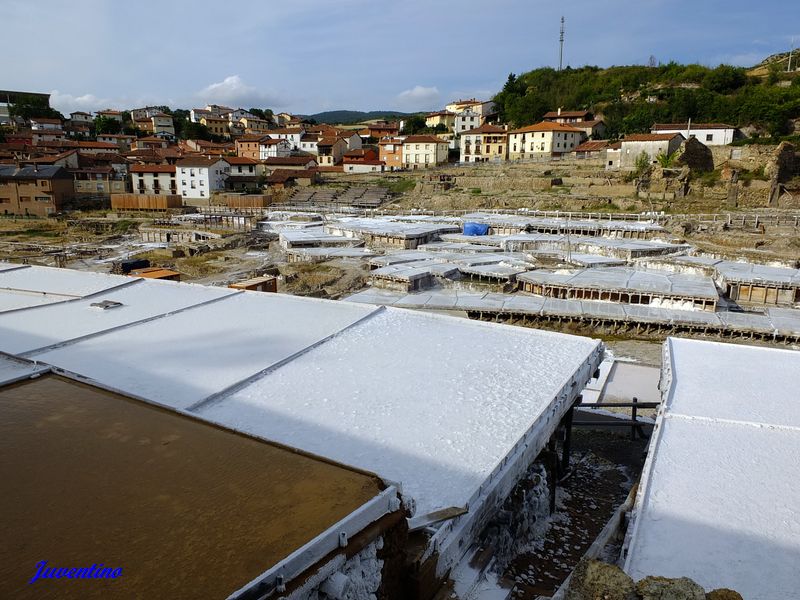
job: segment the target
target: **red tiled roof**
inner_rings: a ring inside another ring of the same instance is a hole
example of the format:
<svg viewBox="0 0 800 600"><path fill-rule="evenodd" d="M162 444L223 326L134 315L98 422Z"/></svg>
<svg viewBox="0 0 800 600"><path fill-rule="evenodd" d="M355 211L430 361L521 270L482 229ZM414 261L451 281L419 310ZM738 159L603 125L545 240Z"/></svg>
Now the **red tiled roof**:
<svg viewBox="0 0 800 600"><path fill-rule="evenodd" d="M257 142L266 139L270 139L266 135L262 134L246 134L239 137L236 141L243 142Z"/></svg>
<svg viewBox="0 0 800 600"><path fill-rule="evenodd" d="M584 117L592 113L589 111L564 111L562 110L559 115L558 111L550 111L546 113L543 117L544 119L555 118L571 118Z"/></svg>
<svg viewBox="0 0 800 600"><path fill-rule="evenodd" d="M291 156L289 157L274 157L268 158L264 161L266 165L293 165L298 166L305 165L312 161L316 162L313 156L303 157L305 156Z"/></svg>
<svg viewBox="0 0 800 600"><path fill-rule="evenodd" d="M672 131L672 130L685 131L689 127L689 123L676 123L670 124L656 123L651 127L651 131L665 130ZM737 129L734 126L722 123L691 123L691 129Z"/></svg>
<svg viewBox="0 0 800 600"><path fill-rule="evenodd" d="M314 172L310 170L277 169L265 179L267 183L284 183L292 179L309 179L313 178Z"/></svg>
<svg viewBox="0 0 800 600"><path fill-rule="evenodd" d="M684 137L679 133L664 133L660 134L656 133L657 134L630 134L626 135L622 142L639 142L662 141L668 141L677 136Z"/></svg>
<svg viewBox="0 0 800 600"><path fill-rule="evenodd" d="M552 122L542 122L515 130L508 132L512 134L538 132L556 132L554 131L569 133L583 133L582 130L564 124Z"/></svg>
<svg viewBox="0 0 800 600"><path fill-rule="evenodd" d="M467 131L463 132L462 135L475 134L503 134L508 133L506 129L500 126L497 126L486 123L477 128Z"/></svg>
<svg viewBox="0 0 800 600"><path fill-rule="evenodd" d="M208 167L213 165L224 159L220 157L209 158L200 156L196 157L187 157L177 161L175 166L182 167Z"/></svg>
<svg viewBox="0 0 800 600"><path fill-rule="evenodd" d="M442 143L447 144L447 141L432 135L410 135L405 138L404 143Z"/></svg>
<svg viewBox="0 0 800 600"><path fill-rule="evenodd" d="M259 164L257 160L247 157L227 156L222 158L227 162L232 165L252 165Z"/></svg>
<svg viewBox="0 0 800 600"><path fill-rule="evenodd" d="M144 165L138 164L130 166L130 172L135 173L175 173L176 169L175 165Z"/></svg>
<svg viewBox="0 0 800 600"><path fill-rule="evenodd" d="M77 143L80 148L86 148L101 149L117 151L119 147L116 144L105 142L100 142L82 141Z"/></svg>
<svg viewBox="0 0 800 600"><path fill-rule="evenodd" d="M590 140L585 142L574 148L573 152L596 152L604 149L609 146L609 142L606 140Z"/></svg>
<svg viewBox="0 0 800 600"><path fill-rule="evenodd" d="M434 112L426 114L426 118L438 116L456 116L454 115L456 114L446 110L445 110Z"/></svg>
<svg viewBox="0 0 800 600"><path fill-rule="evenodd" d="M604 121L601 119L593 119L595 120L590 120L573 123L572 124L573 127L584 129L588 128L593 127L599 124L604 124Z"/></svg>
<svg viewBox="0 0 800 600"><path fill-rule="evenodd" d="M276 128L278 129L273 129L268 132L270 134L280 134L284 135L289 134L297 134L302 132L302 128Z"/></svg>

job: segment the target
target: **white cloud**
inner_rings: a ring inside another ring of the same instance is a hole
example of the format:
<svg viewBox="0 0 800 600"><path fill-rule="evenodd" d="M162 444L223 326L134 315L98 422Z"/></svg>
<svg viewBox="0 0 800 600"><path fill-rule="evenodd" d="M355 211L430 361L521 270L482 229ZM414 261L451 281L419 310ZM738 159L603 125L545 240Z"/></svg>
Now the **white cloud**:
<svg viewBox="0 0 800 600"><path fill-rule="evenodd" d="M396 98L397 104L402 108L409 111L420 110L429 110L439 107L441 95L437 87L426 87L418 85L413 88L402 92Z"/></svg>
<svg viewBox="0 0 800 600"><path fill-rule="evenodd" d="M257 87L246 84L239 75L230 75L220 82L212 83L196 94L201 101L207 103L229 105L235 108L240 107L247 108L251 107L262 108L282 107L285 103L276 95L259 90Z"/></svg>
<svg viewBox="0 0 800 600"><path fill-rule="evenodd" d="M66 115L71 112L78 111L92 112L108 108L125 108L121 103L110 100L111 99L100 98L91 93L78 96L65 93L61 93L57 90L51 90L50 105L57 110Z"/></svg>

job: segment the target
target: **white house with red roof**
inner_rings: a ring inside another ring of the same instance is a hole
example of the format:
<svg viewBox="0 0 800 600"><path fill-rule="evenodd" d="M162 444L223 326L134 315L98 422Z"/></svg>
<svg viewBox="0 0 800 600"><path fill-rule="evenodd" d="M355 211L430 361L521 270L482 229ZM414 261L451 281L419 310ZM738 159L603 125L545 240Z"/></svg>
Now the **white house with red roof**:
<svg viewBox="0 0 800 600"><path fill-rule="evenodd" d="M509 160L543 158L559 156L572 151L583 142L586 136L584 131L572 126L556 122L541 121L542 122L515 130L509 132Z"/></svg>

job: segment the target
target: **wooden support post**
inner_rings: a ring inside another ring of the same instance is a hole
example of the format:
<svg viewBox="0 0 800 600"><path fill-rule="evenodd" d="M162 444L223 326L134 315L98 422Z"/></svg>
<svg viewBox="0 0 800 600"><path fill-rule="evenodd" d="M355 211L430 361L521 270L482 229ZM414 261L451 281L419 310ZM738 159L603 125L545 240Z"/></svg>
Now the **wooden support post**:
<svg viewBox="0 0 800 600"><path fill-rule="evenodd" d="M633 423L631 427L631 440L636 440L636 432L638 427L636 423L637 419L637 408L638 400L635 396L632 399L632 406L631 410L632 418Z"/></svg>
<svg viewBox="0 0 800 600"><path fill-rule="evenodd" d="M582 399L579 395L574 403L568 410L563 420L563 424L565 428L565 435L562 447L561 466L561 476L565 475L569 471L570 461L571 441L573 416L575 404L580 404Z"/></svg>

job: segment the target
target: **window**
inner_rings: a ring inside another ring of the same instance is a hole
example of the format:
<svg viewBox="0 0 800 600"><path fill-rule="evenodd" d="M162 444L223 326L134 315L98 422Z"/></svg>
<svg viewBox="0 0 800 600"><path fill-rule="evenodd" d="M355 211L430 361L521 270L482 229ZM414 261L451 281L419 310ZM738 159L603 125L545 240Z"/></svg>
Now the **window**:
<svg viewBox="0 0 800 600"><path fill-rule="evenodd" d="M203 180L201 179L199 183L201 187L205 185L205 180Z"/></svg>
<svg viewBox="0 0 800 600"><path fill-rule="evenodd" d="M200 196L202 197L206 196L205 195L204 191L200 191Z"/></svg>
<svg viewBox="0 0 800 600"><path fill-rule="evenodd" d="M47 203L51 202L51 199L49 197L45 196L38 196L34 199L38 202L47 202Z"/></svg>
<svg viewBox="0 0 800 600"><path fill-rule="evenodd" d="M706 137L706 141L708 142L713 141L713 134L707 134Z"/></svg>
<svg viewBox="0 0 800 600"><path fill-rule="evenodd" d="M186 180L182 180L181 183L182 186L186 186Z"/></svg>

